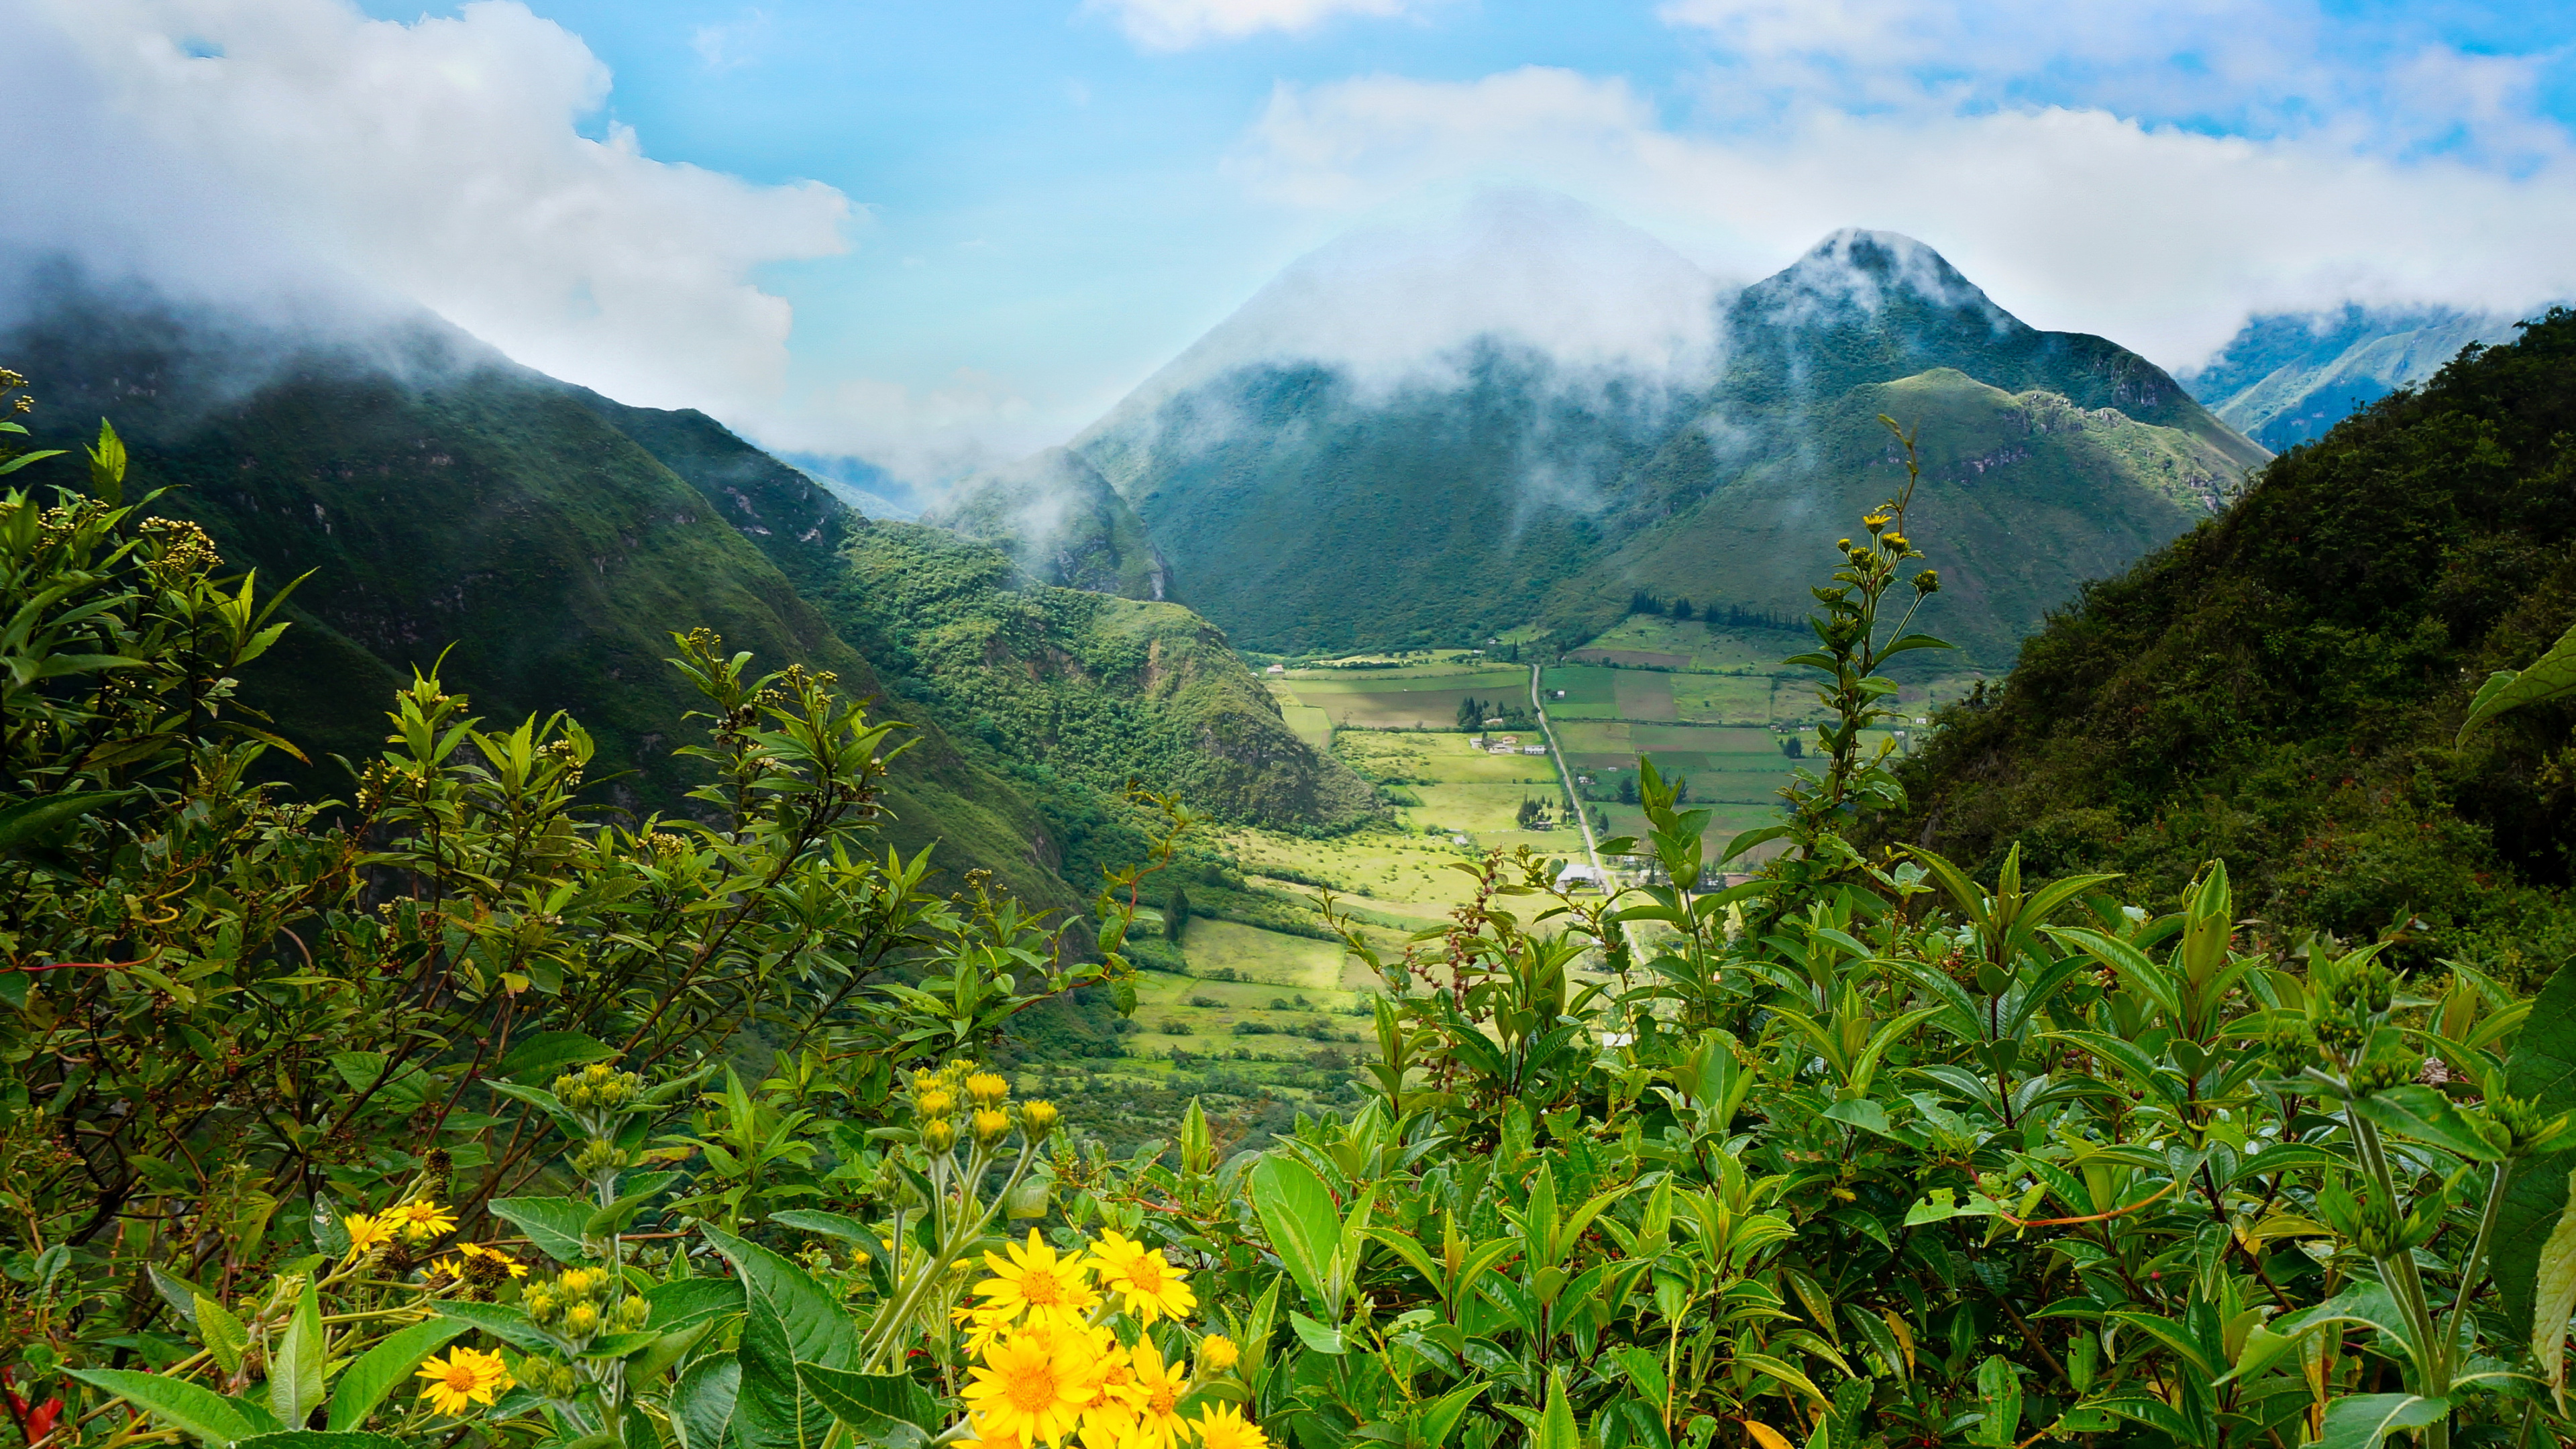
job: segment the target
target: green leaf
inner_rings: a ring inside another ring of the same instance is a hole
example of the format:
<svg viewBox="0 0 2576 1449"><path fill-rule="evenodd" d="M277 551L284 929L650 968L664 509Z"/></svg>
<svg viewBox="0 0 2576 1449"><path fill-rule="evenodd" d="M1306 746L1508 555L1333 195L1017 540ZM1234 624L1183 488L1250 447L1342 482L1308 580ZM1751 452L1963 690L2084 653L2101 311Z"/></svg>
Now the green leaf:
<svg viewBox="0 0 2576 1449"><path fill-rule="evenodd" d="M1563 1370L1551 1370L1547 1403L1531 1441L1531 1449L1582 1449L1582 1441L1568 1399Z"/></svg>
<svg viewBox="0 0 2576 1449"><path fill-rule="evenodd" d="M735 1408L741 1373L740 1363L734 1358L707 1358L691 1366L673 1392L669 1407L669 1417L682 1449L719 1449Z"/></svg>
<svg viewBox="0 0 2576 1449"><path fill-rule="evenodd" d="M1446 1394L1423 1409L1418 1424L1418 1438L1425 1449L1442 1449L1455 1426L1475 1398L1491 1385L1487 1382L1480 1381Z"/></svg>
<svg viewBox="0 0 2576 1449"><path fill-rule="evenodd" d="M433 1352L472 1327L461 1319L440 1317L414 1324L383 1339L342 1372L329 1402L328 1428L336 1432L361 1428L369 1414Z"/></svg>
<svg viewBox="0 0 2576 1449"><path fill-rule="evenodd" d="M556 1351L553 1341L536 1326L524 1311L508 1305L476 1303L463 1300L447 1300L437 1304L442 1317L460 1320L526 1352L552 1354Z"/></svg>
<svg viewBox="0 0 2576 1449"><path fill-rule="evenodd" d="M2447 1400L2404 1394L2347 1395L2327 1405L2322 1434L2311 1449L2373 1449L2390 1433L2424 1428L2442 1419L2450 1411Z"/></svg>
<svg viewBox="0 0 2576 1449"><path fill-rule="evenodd" d="M595 1210L591 1204L565 1197L529 1197L492 1200L488 1210L522 1228L535 1246L559 1263L574 1264L584 1257L584 1230Z"/></svg>
<svg viewBox="0 0 2576 1449"><path fill-rule="evenodd" d="M2537 1269L2531 1338L2533 1352L2560 1410L2564 1413L2566 1371L2564 1347L2571 1312L2576 1312L2576 1172L2570 1172L2567 1208L2541 1251Z"/></svg>
<svg viewBox="0 0 2576 1449"><path fill-rule="evenodd" d="M939 1407L926 1391L908 1375L868 1375L801 1363L796 1369L805 1388L866 1442L895 1446L920 1445L938 1434L941 1428Z"/></svg>
<svg viewBox="0 0 2576 1449"><path fill-rule="evenodd" d="M2210 1358L2196 1338L2182 1325L2171 1320L2147 1313L2123 1310L2106 1313L2107 1319L2138 1330L2193 1368L2204 1379L2214 1377L2223 1370Z"/></svg>
<svg viewBox="0 0 2576 1449"><path fill-rule="evenodd" d="M729 1432L736 1449L817 1449L837 1420L800 1378L787 1317L768 1296L751 1291L736 1358L742 1369Z"/></svg>
<svg viewBox="0 0 2576 1449"><path fill-rule="evenodd" d="M615 1059L620 1053L589 1035L571 1031L548 1031L525 1038L513 1046L495 1074L515 1082L537 1086L568 1069L593 1062Z"/></svg>
<svg viewBox="0 0 2576 1449"><path fill-rule="evenodd" d="M227 1375L239 1375L248 1341L247 1330L240 1320L219 1302L200 1293L194 1300L194 1317L200 1340Z"/></svg>
<svg viewBox="0 0 2576 1449"><path fill-rule="evenodd" d="M857 1334L849 1316L832 1293L789 1259L709 1226L701 1231L734 1266L744 1284L747 1307L764 1302L772 1307L788 1337L793 1362L839 1369L856 1368Z"/></svg>
<svg viewBox="0 0 2576 1449"><path fill-rule="evenodd" d="M19 850L38 843L69 824L103 806L128 797L134 791L89 791L43 796L0 808L0 851Z"/></svg>
<svg viewBox="0 0 2576 1449"><path fill-rule="evenodd" d="M370 1432L287 1430L256 1435L235 1441L235 1449L406 1449L404 1441L394 1436Z"/></svg>
<svg viewBox="0 0 2576 1449"><path fill-rule="evenodd" d="M642 1291L652 1310L647 1326L658 1332L676 1329L704 1320L744 1312L744 1287L739 1279L728 1277L694 1277L655 1285Z"/></svg>
<svg viewBox="0 0 2576 1449"><path fill-rule="evenodd" d="M2572 628L2538 659L2522 671L2502 671L2492 674L2475 695L2454 743L2460 743L2480 724L2508 710L2576 693L2576 628Z"/></svg>
<svg viewBox="0 0 2576 1449"><path fill-rule="evenodd" d="M1329 1267L1341 1243L1342 1222L1328 1191L1312 1169L1290 1156L1264 1156L1250 1174L1253 1203L1275 1251L1310 1303L1325 1315L1338 1319L1340 1304L1326 1301Z"/></svg>
<svg viewBox="0 0 2576 1449"><path fill-rule="evenodd" d="M2492 1237L2492 1265L2510 1333L2529 1339L2540 1255L2566 1208L2570 1171L2576 1171L2576 1150L2543 1155L2514 1164ZM2576 1109L2576 964L2561 966L2535 999L2506 1066L2505 1091L2513 1097L2534 1102L2544 1115Z"/></svg>
<svg viewBox="0 0 2576 1449"><path fill-rule="evenodd" d="M222 1449L257 1432L255 1427L232 1401L202 1386L183 1380L138 1371L71 1369L70 1376L130 1402L204 1441L210 1449Z"/></svg>
<svg viewBox="0 0 2576 1449"><path fill-rule="evenodd" d="M1325 1325L1303 1314L1292 1310L1289 1316L1292 1329L1308 1349L1321 1354L1338 1356L1347 1352L1347 1343L1339 1329Z"/></svg>
<svg viewBox="0 0 2576 1449"><path fill-rule="evenodd" d="M2079 1409L2103 1412L2126 1418L2167 1435L2177 1444L2201 1443L2202 1437L2189 1420L2161 1399L2143 1395L2092 1400L2079 1405Z"/></svg>
<svg viewBox="0 0 2576 1449"><path fill-rule="evenodd" d="M622 1231L651 1200L664 1192L680 1174L656 1173L634 1179L644 1184L591 1213L584 1221L581 1231L582 1239L605 1238Z"/></svg>
<svg viewBox="0 0 2576 1449"><path fill-rule="evenodd" d="M1995 1449L2010 1449L2017 1442L2020 1423L2022 1394L2019 1379L2010 1362L2000 1356L1988 1356L1979 1367L1976 1381L1985 1416L1974 1428L1970 1436L1973 1442Z"/></svg>
<svg viewBox="0 0 2576 1449"><path fill-rule="evenodd" d="M2387 1130L2443 1149L2473 1161L2501 1161L2506 1154L2483 1137L2474 1124L2462 1117L2446 1096L2431 1086L2409 1083L2377 1091L2349 1102L2350 1109Z"/></svg>
<svg viewBox="0 0 2576 1449"><path fill-rule="evenodd" d="M320 1320L318 1299L309 1279L270 1360L268 1382L268 1408L282 1426L299 1429L325 1396L323 1369L327 1343Z"/></svg>

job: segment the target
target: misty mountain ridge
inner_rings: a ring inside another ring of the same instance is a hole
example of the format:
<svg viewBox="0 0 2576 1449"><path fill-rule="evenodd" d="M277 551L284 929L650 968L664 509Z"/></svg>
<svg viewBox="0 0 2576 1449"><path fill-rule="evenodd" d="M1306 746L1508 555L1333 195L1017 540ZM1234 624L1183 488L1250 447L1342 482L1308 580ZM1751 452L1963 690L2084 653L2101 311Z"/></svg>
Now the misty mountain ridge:
<svg viewBox="0 0 2576 1449"><path fill-rule="evenodd" d="M1042 610L1034 622L979 595L974 619L916 578L903 628L891 631L853 572L867 521L804 472L767 455L701 412L634 408L518 365L425 313L379 336L321 337L60 280L0 337L0 355L37 380L39 443L73 447L107 415L132 448L134 489L170 489L155 507L202 523L231 569L257 568L267 588L312 573L284 610L294 626L244 678L244 696L319 763L300 783L323 795L346 789L327 757L366 758L379 748L394 688L433 664L489 725L563 709L593 734L603 798L633 813L686 810L697 767L675 755L697 701L668 663L671 632L709 626L767 670L793 662L836 672L845 691L914 729L887 794L889 840L910 850L939 838L947 868L987 867L1032 905L1071 907L1098 872L1059 849L1068 818L1096 830L1088 791L1020 779L1058 746L1043 730L997 732L980 713L946 707L978 696L972 662L1076 660L1013 698L1030 720L1117 719L1081 737L1076 778L1171 777L1174 755L1207 776L1200 808L1292 829L1367 812L1367 787L1289 732L1267 694L1209 626L1181 608L1088 593L1061 604L996 546L959 537L939 558ZM875 659L853 644L929 634L940 641L940 670L906 647ZM968 640L979 620L1061 636L1033 644ZM51 460L12 480L23 487L70 481L73 460Z"/></svg>
<svg viewBox="0 0 2576 1449"><path fill-rule="evenodd" d="M2207 515L2267 454L2203 408L2159 367L2105 339L2023 325L1923 243L1889 232L1837 231L1778 274L1737 290L1718 286L1666 248L1566 201L1509 194L1466 212L1454 245L1423 244L1375 269L1346 241L1302 261L1072 442L1132 507L1171 566L1175 588L1244 647L1291 652L1455 642L1535 620L1574 636L1609 623L1636 589L1766 613L1802 613L1808 585L1832 568L1831 539L1892 488L1884 431L1843 426L1866 390L1911 384L1878 400L1917 407L1928 467L1915 530L1955 585L1942 624L1980 660L2000 664L2051 606ZM1452 299L1479 274L1455 272L1430 293L1443 326L1377 323L1391 277L1413 278L1441 259L1510 256L1517 245L1528 257L1503 268L1493 328L1470 331ZM1610 318L1575 335L1570 359L1553 341L1571 311L1532 302L1533 279L1582 275L1586 255L1649 257ZM1337 323L1357 318L1363 341L1330 346Z"/></svg>
<svg viewBox="0 0 2576 1449"><path fill-rule="evenodd" d="M2501 345L2516 339L2515 315L2469 312L2451 308L2368 308L2348 303L2338 311L2257 315L2210 361L2179 379L2222 419L2277 453L2323 436L2336 422L2391 393L2420 385L2469 345Z"/></svg>

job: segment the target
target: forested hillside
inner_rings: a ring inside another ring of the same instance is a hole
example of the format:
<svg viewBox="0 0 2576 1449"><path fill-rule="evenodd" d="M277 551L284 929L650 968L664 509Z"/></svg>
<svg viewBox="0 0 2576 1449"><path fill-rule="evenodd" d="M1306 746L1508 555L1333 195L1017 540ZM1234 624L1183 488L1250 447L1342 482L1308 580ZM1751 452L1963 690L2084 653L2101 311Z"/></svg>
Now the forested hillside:
<svg viewBox="0 0 2576 1449"><path fill-rule="evenodd" d="M2118 869L2144 894L2169 900L2205 859L2225 857L2249 905L2280 929L2316 927L2359 938L2421 919L2437 952L2464 952L2538 971L2576 947L2576 928L2560 897L2576 865L2575 711L2562 704L2516 712L2454 744L2469 697L2490 671L2526 665L2576 617L2576 313L2555 310L2510 345L2468 351L2418 391L2392 396L2268 466L2243 501L2117 577L2090 586L2026 643L2008 681L1944 715L1934 743L1905 766L1912 806L1885 834L1991 867L2013 843L2036 873Z"/></svg>

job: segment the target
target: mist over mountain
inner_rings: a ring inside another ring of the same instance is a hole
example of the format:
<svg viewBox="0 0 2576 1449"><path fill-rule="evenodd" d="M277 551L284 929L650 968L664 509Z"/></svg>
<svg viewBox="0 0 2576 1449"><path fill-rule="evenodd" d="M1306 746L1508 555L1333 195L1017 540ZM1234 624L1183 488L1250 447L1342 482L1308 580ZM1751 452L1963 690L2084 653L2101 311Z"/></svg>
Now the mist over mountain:
<svg viewBox="0 0 2576 1449"><path fill-rule="evenodd" d="M166 489L153 508L201 523L231 569L258 569L263 592L310 573L284 610L293 626L243 680L244 696L316 762L296 783L323 795L348 787L328 758L376 753L394 689L430 667L491 726L565 710L593 735L601 799L633 813L687 810L698 767L677 755L698 702L669 664L672 632L710 627L766 670L794 663L838 674L843 690L912 727L889 789L889 840L910 850L939 839L948 869L989 868L1032 905L1072 906L1066 872L1097 878L1059 849L1070 820L1095 829L1092 785L1017 778L1058 753L1079 782L1194 771L1203 808L1292 829L1367 813L1367 787L1299 740L1223 638L1184 608L1050 586L1036 560L965 537L913 552L900 608L862 576L886 578L889 541L827 488L696 411L636 408L523 367L423 312L381 329L324 333L98 285L60 268L20 290L21 317L0 331L0 356L36 380L38 443L73 447L111 417L132 452L131 492ZM73 482L75 458L40 462L11 481L24 487ZM1012 686L1011 731L992 726L995 681ZM979 580L971 596L946 589L947 569ZM1125 543L1153 561L1131 519ZM1099 722L1068 743L1074 718ZM1124 509L1095 476L1094 497Z"/></svg>
<svg viewBox="0 0 2576 1449"><path fill-rule="evenodd" d="M2160 368L2106 339L2027 327L1925 245L1888 232L1839 231L1778 274L1737 290L1720 286L1656 243L1560 199L1510 194L1468 209L1447 242L1411 236L1380 261L1375 237L1351 237L1300 263L1072 443L1134 507L1196 606L1247 647L1288 651L1451 642L1534 621L1578 634L1614 619L1636 589L1761 612L1801 612L1807 585L1831 567L1831 537L1899 483L1877 412L1922 428L1927 473L1914 527L1953 586L1942 624L1981 661L2000 664L2051 606L2207 515L2267 453L2205 410ZM1605 291L1616 299L1581 329L1567 321ZM1416 316L1399 303L1408 290L1434 299Z"/></svg>
<svg viewBox="0 0 2576 1449"><path fill-rule="evenodd" d="M2178 379L2221 418L2275 452L2318 439L2337 422L2391 392L2421 384L2470 344L2500 345L2516 338L2515 316L2449 308L2375 309L2347 303L2340 311L2258 315L2209 362Z"/></svg>

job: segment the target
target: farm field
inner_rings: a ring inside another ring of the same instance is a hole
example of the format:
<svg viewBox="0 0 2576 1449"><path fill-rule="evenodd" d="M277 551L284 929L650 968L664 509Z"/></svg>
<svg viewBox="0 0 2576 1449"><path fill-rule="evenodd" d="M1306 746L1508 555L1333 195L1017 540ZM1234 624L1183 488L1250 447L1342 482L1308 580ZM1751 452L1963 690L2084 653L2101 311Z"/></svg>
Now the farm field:
<svg viewBox="0 0 2576 1449"><path fill-rule="evenodd" d="M1297 705L1320 710L1333 728L1396 729L1449 729L1455 726L1459 701L1468 698L1526 701L1528 674L1524 668L1478 664L1422 664L1382 670L1295 670L1268 678L1275 692L1284 691Z"/></svg>

